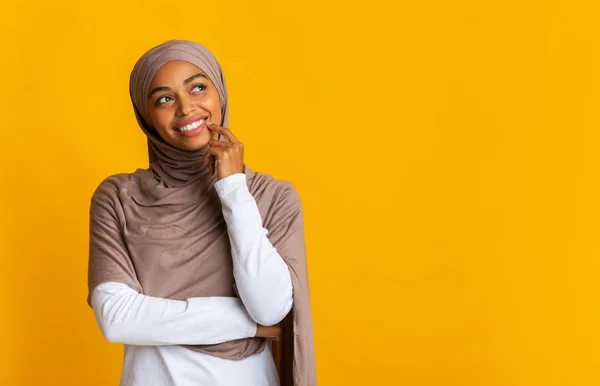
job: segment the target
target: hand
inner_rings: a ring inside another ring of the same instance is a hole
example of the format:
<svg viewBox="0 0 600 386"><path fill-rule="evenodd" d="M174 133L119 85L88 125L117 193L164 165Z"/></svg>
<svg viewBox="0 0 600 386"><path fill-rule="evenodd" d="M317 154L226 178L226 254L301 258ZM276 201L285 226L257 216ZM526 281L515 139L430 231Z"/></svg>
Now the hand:
<svg viewBox="0 0 600 386"><path fill-rule="evenodd" d="M243 145L233 134L230 130L226 128L210 122L207 127L213 133L212 138L209 143L209 147L204 158L204 165L208 164L211 175L215 174L215 168L213 160L217 160L217 180L219 180L236 173L243 173ZM219 134L221 134L229 141L227 142L218 140Z"/></svg>
<svg viewBox="0 0 600 386"><path fill-rule="evenodd" d="M282 332L282 328L280 324L278 324L271 326L266 326L258 324L257 325L257 329L255 337L263 337L277 340L281 339Z"/></svg>

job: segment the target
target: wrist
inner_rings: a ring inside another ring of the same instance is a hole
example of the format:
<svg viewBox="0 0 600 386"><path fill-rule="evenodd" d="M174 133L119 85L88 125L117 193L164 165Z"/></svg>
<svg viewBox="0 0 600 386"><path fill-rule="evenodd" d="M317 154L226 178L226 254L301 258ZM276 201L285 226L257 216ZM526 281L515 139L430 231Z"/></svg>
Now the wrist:
<svg viewBox="0 0 600 386"><path fill-rule="evenodd" d="M232 192L246 185L246 173L235 173L228 176L218 180L213 184L218 194L221 196L227 195Z"/></svg>

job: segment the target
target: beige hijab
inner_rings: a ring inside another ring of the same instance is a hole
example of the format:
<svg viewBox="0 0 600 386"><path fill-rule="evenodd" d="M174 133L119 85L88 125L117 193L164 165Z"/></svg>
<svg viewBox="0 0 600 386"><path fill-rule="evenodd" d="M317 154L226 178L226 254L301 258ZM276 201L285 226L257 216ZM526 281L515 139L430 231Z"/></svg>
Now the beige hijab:
<svg viewBox="0 0 600 386"><path fill-rule="evenodd" d="M202 69L217 88L221 103L223 126L228 127L227 93L225 79L217 60L205 47L189 41L171 40L149 50L136 63L130 77L130 93L138 123L148 138L150 167L127 174L119 174L108 177L98 187L91 198L88 303L95 287L105 281L125 282L145 295L181 300L193 297L216 296L238 297L234 279L229 239L219 197L214 188L216 176L211 176L202 161L206 150L190 152L173 147L160 138L153 127L147 111L147 97L152 77L161 66L171 60L185 60ZM282 385L316 385L316 376L304 233L304 224L301 200L292 184L252 170L244 163L243 168L250 191L256 201L271 242L288 265L293 285L293 309L283 321L284 334L282 341ZM211 345L186 345L190 349L226 359L241 359L262 351L266 342L264 338L248 338Z"/></svg>

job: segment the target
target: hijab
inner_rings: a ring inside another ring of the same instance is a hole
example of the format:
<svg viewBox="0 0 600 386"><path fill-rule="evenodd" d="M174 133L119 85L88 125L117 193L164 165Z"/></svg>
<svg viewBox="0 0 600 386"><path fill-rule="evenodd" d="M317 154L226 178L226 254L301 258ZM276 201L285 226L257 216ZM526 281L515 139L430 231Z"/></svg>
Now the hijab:
<svg viewBox="0 0 600 386"><path fill-rule="evenodd" d="M123 282L145 295L185 301L191 297L220 296L237 297L229 238L220 200L213 186L217 179L203 163L205 150L185 151L168 144L159 136L150 119L147 104L149 86L156 71L168 61L183 60L195 65L204 71L218 90L222 115L221 126L228 127L228 103L225 77L214 55L202 45L185 40L169 40L147 51L135 64L130 76L130 94L136 118L148 141L149 168L110 176L103 180L92 195L90 210L90 236L88 278L88 302L91 306L91 295L96 286L107 281ZM316 373L304 234L304 219L300 197L291 183L251 169L244 162L243 167L249 190L255 199L270 241L287 264L293 283L293 308L282 322L283 332L281 340L281 385L316 385ZM222 358L238 360L265 350L266 338L251 337L209 345L183 345L189 349Z"/></svg>

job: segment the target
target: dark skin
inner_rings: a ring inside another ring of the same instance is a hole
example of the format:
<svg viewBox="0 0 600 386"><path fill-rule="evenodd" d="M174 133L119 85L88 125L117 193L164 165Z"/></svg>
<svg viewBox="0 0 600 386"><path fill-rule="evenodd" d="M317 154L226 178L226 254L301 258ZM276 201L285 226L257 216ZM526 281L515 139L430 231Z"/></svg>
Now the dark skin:
<svg viewBox="0 0 600 386"><path fill-rule="evenodd" d="M180 149L190 151L197 151L208 147L210 139L216 139L216 133L209 131L204 124L201 131L189 136L184 135L176 130L191 120L200 119L206 124L214 123L220 124L222 120L221 106L218 91L205 72L193 64L183 61L168 61L154 75L149 86L148 113L157 132L168 144Z"/></svg>
<svg viewBox="0 0 600 386"><path fill-rule="evenodd" d="M208 166L211 175L217 174L217 181L236 173L243 173L243 164L244 146L234 134L229 129L214 123L222 120L221 108L217 89L203 70L187 61L168 61L155 74L150 85L151 94L148 99L148 111L155 128L160 136L168 143L182 150L193 151L208 148L203 163ZM281 325L267 326L257 324L256 337L279 338L281 334ZM183 135L175 129L194 119L201 119L204 124L190 136ZM220 134L226 138L228 142L218 140Z"/></svg>

